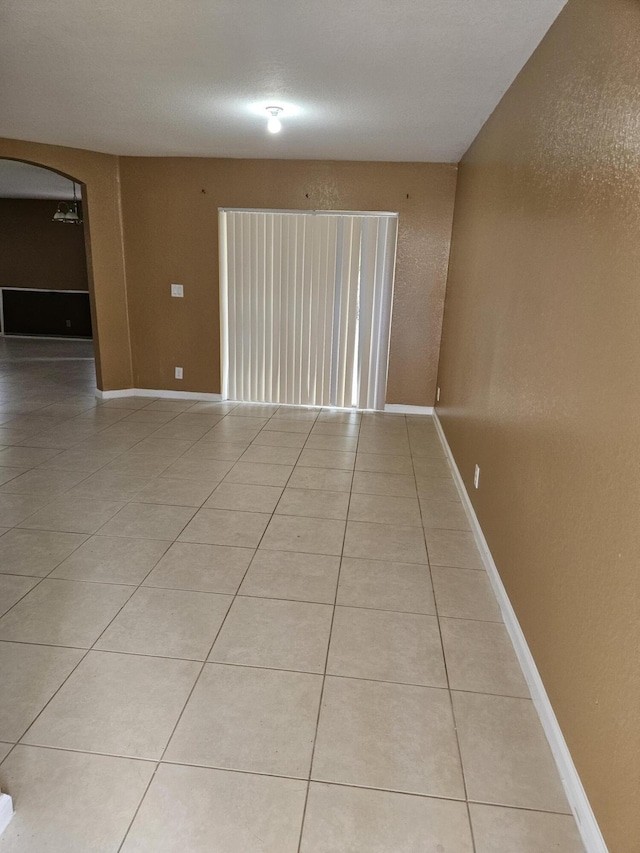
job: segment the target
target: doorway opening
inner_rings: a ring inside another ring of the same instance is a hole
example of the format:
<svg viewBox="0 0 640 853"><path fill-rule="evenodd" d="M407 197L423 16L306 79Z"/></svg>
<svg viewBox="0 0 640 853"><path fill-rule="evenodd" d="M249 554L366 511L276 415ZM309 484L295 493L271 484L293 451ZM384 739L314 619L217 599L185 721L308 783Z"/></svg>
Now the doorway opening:
<svg viewBox="0 0 640 853"><path fill-rule="evenodd" d="M398 213L221 209L219 213L222 385L224 399L342 408L383 409L385 402L397 235Z"/></svg>

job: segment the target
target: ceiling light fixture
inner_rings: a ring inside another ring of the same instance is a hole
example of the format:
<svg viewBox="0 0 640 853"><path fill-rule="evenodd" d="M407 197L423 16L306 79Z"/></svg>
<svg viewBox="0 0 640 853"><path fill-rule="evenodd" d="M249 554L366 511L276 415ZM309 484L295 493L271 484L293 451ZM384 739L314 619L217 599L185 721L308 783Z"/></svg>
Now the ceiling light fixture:
<svg viewBox="0 0 640 853"><path fill-rule="evenodd" d="M76 193L76 185L73 181L73 202L69 203L63 201L59 203L53 217L52 221L78 225L82 224L83 221L78 211L78 203Z"/></svg>
<svg viewBox="0 0 640 853"><path fill-rule="evenodd" d="M280 132L282 126L278 115L283 112L283 107L273 106L265 108L269 115L267 126L268 131L273 134Z"/></svg>

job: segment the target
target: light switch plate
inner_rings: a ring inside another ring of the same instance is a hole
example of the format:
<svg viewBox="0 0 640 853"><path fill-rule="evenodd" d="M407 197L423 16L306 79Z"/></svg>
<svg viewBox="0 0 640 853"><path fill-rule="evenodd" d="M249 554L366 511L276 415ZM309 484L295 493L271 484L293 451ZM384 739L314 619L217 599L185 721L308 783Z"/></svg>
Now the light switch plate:
<svg viewBox="0 0 640 853"><path fill-rule="evenodd" d="M171 283L171 297L184 297L184 289L182 284L177 284Z"/></svg>

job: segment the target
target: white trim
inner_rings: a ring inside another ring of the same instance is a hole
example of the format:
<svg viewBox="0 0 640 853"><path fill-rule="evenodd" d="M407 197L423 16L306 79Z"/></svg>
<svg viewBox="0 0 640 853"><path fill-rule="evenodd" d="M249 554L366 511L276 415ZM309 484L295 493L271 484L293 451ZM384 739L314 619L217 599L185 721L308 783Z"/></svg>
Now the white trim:
<svg viewBox="0 0 640 853"><path fill-rule="evenodd" d="M434 415L434 408L426 406L418 406L398 404L385 404L384 411L391 413L398 413L412 415Z"/></svg>
<svg viewBox="0 0 640 853"><path fill-rule="evenodd" d="M11 795L10 797L7 793L0 793L0 836L8 825L14 813Z"/></svg>
<svg viewBox="0 0 640 853"><path fill-rule="evenodd" d="M213 393L161 390L133 388L107 391L96 390L96 396L101 399L111 399L131 397L144 397L181 400L189 400L211 402L218 402L222 401L222 395Z"/></svg>
<svg viewBox="0 0 640 853"><path fill-rule="evenodd" d="M441 442L452 469L455 482L490 581L499 604L504 623L513 645L561 778L564 789L587 853L608 853L606 845L579 776L525 637L503 584L451 450L436 412L434 412L434 422Z"/></svg>

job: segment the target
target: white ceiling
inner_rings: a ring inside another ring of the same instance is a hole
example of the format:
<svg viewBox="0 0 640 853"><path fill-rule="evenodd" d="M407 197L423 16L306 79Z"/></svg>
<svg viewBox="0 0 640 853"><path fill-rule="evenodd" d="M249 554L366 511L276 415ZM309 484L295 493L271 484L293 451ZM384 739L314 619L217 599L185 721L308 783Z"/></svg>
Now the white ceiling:
<svg viewBox="0 0 640 853"><path fill-rule="evenodd" d="M71 180L50 170L14 160L0 159L0 198L31 198L64 200L73 198L73 184ZM81 187L76 183L76 197L81 198Z"/></svg>
<svg viewBox="0 0 640 853"><path fill-rule="evenodd" d="M161 0L3 0L0 16L0 135L130 155L161 155L423 161L458 161L564 4L566 0ZM283 131L278 136L267 135L265 105L284 104Z"/></svg>

